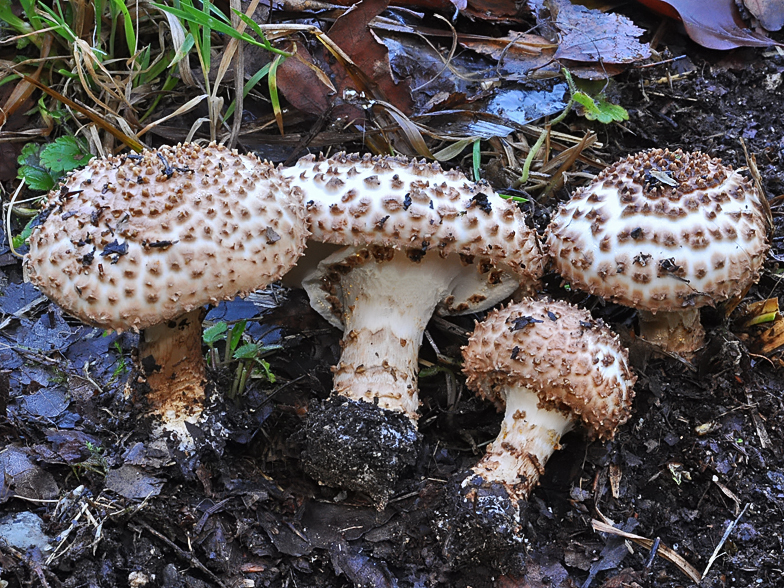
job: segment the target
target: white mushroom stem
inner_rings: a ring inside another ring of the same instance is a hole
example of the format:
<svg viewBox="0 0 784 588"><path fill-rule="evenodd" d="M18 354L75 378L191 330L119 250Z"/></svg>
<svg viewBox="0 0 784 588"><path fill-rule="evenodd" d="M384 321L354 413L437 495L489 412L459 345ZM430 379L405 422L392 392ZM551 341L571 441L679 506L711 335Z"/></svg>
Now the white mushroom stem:
<svg viewBox="0 0 784 588"><path fill-rule="evenodd" d="M506 410L500 433L496 439L487 449L486 454L472 470L474 474L489 482L500 482L505 486L510 497L515 500L526 500L531 490L537 483L551 454L558 449L561 437L573 427L575 420L560 411L541 408L537 394L524 386L509 386L506 391ZM462 484L466 487L473 477L471 474Z"/></svg>
<svg viewBox="0 0 784 588"><path fill-rule="evenodd" d="M396 251L390 260L376 261L372 258L352 263L355 249L346 249L322 261L319 269L304 280L303 285L314 301L316 289L332 288L343 315L338 319L332 315L333 323L344 327L342 356L334 371L334 392L352 399L376 403L383 408L403 412L415 422L418 408L417 374L418 354L426 326L439 303L466 300L468 291L479 300L487 300L488 306L510 295L517 284L510 279L508 287L488 288L488 275L479 273L476 265L464 265L457 254L442 258L434 250L417 261L410 260L405 252ZM344 274L332 284L329 273ZM321 273L330 266L339 268L331 272ZM339 270L350 268L346 273Z"/></svg>
<svg viewBox="0 0 784 588"><path fill-rule="evenodd" d="M671 312L659 311L655 313L643 310L638 311L639 317L640 335L643 339L660 347L668 352L684 355L692 353L701 348L704 344L705 332L700 321L700 313L698 308L689 308L684 310Z"/></svg>
<svg viewBox="0 0 784 588"><path fill-rule="evenodd" d="M202 351L202 320L204 316L204 309L200 307L177 318L143 330L140 336L138 362L140 372L146 375L146 381L150 388L146 398L152 412L160 416L163 430L176 432L182 440L190 438L184 422L196 422L202 413L205 399L206 367Z"/></svg>

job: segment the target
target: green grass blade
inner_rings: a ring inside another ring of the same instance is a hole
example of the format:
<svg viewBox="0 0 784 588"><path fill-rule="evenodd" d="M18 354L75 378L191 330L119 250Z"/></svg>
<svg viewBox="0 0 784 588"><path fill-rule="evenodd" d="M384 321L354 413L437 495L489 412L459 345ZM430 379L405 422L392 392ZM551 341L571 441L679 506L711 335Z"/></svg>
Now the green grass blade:
<svg viewBox="0 0 784 588"><path fill-rule="evenodd" d="M480 172L481 162L481 141L478 139L473 142L472 155L474 181L478 182L481 178Z"/></svg>
<svg viewBox="0 0 784 588"><path fill-rule="evenodd" d="M154 6L175 16L186 22L209 28L220 33L268 50L276 54L288 56L288 53L275 48L258 41L248 34L240 33L229 24L215 17L209 15L191 6L181 4L181 8L176 8L157 3L153 3Z"/></svg>
<svg viewBox="0 0 784 588"><path fill-rule="evenodd" d="M132 18L124 0L111 0L113 6L121 12L123 16L124 31L125 33L128 50L130 55L134 55L136 52L137 41L135 32L133 26Z"/></svg>

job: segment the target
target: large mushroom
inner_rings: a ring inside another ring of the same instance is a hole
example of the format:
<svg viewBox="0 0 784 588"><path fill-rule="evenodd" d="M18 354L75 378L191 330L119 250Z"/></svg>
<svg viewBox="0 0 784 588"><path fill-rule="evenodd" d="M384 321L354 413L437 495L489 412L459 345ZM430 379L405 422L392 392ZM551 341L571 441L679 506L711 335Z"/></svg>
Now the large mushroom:
<svg viewBox="0 0 784 588"><path fill-rule="evenodd" d="M452 544L469 553L490 549L499 557L520 543L526 502L532 489L537 483L551 454L558 448L562 435L581 424L591 437L608 440L629 417L635 380L628 364L628 355L615 334L600 321L593 319L589 312L561 301L525 299L492 312L478 325L463 350L464 368L467 386L505 411L500 433L488 447L484 456L461 482L456 496L450 497L453 510L446 540L442 538L448 557Z"/></svg>
<svg viewBox="0 0 784 588"><path fill-rule="evenodd" d="M602 171L588 186L577 190L569 201L561 206L547 230L547 247L558 272L573 286L617 303L639 309L641 337L671 352L689 354L702 347L704 336L698 309L740 295L757 279L767 251L769 224L763 195L744 176L705 154L656 149L627 157Z"/></svg>
<svg viewBox="0 0 784 588"><path fill-rule="evenodd" d="M324 482L367 492L383 503L405 457L416 440L418 353L426 326L433 313L467 313L485 309L508 297L518 288L530 293L535 289L542 272L542 257L535 232L527 228L519 206L498 196L486 183L472 183L459 171L443 171L438 165L397 157L377 157L340 154L324 161L306 157L291 170L293 191L306 202L312 240L346 247L325 258L302 281L314 308L344 333L341 358L334 370L334 394L327 418L314 418L308 430L307 464L310 472ZM356 437L372 431L386 437L369 445ZM345 416L347 412L367 415L360 418ZM393 452L384 449L384 443L396 446Z"/></svg>
<svg viewBox="0 0 784 588"><path fill-rule="evenodd" d="M159 414L165 430L176 431L182 439L189 438L184 423L197 421L203 409L206 375L201 328L205 305L245 294L272 283L296 263L304 248L307 232L302 201L280 189L279 173L269 164L214 144L204 147L194 144L184 144L135 154L93 159L86 167L69 175L48 197L45 221L33 231L24 265L27 277L47 296L80 321L103 329L140 331L138 369L149 388L145 398L153 412Z"/></svg>

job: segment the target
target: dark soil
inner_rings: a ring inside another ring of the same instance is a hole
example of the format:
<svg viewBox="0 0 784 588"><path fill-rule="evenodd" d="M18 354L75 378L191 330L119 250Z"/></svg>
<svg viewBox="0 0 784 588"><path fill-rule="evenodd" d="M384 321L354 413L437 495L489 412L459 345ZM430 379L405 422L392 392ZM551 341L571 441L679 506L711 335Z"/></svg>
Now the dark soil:
<svg viewBox="0 0 784 588"><path fill-rule="evenodd" d="M135 342L130 334L107 336L73 322L22 281L20 264L6 252L1 258L4 288L0 309L10 320L0 330L0 465L0 516L30 511L39 517L52 545L24 550L0 543L0 586L124 587L128 586L417 587L498 587L644 586L670 588L694 584L678 567L642 546L592 530L591 519L602 519L672 549L702 573L721 544L701 587L784 587L784 381L780 359L754 353L757 332L742 328L720 308L703 311L710 344L690 363L658 354L638 343L631 350L638 377L633 415L610 443L590 442L578 432L567 434L525 509L519 546L513 554L496 545L491 531L460 529L459 515L450 506L457 482L499 430L500 414L444 373L421 380L421 452L402 469L395 469L384 510L377 510L378 497L321 485L308 475L301 459L309 406L328 397L340 334L311 310L300 291L278 292L277 309L237 302L212 311L211 320L249 318L253 337L285 346L269 359L279 384L256 382L236 402L223 399L234 373L214 373L215 391L197 456L149 443L150 425L125 399L122 386ZM629 122L603 127L572 115L566 122L573 131L590 124L599 131L606 162L649 147L706 151L737 167L746 165L741 138L754 156L772 206L776 230L771 255L759 284L750 290L746 302L783 295L778 260L784 260L782 197L784 193L784 55L771 50L706 51L673 32L662 41L673 57L686 56L666 66L633 69L615 79L610 92L631 113ZM548 294L584 305L619 331L628 332L636 319L631 311L561 288L558 277L548 278ZM433 321L428 328L441 354L456 358L475 317ZM432 347L425 343L421 357L436 363ZM554 200L537 211L545 220ZM725 541L724 530L737 521Z"/></svg>

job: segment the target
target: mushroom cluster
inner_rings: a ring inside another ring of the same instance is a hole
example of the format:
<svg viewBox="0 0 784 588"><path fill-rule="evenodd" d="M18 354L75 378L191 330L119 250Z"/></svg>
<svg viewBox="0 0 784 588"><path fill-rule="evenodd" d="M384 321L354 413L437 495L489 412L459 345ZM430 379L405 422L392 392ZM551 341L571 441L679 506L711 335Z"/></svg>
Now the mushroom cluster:
<svg viewBox="0 0 784 588"><path fill-rule="evenodd" d="M44 222L33 231L24 265L27 277L46 295L82 322L105 329L141 331L137 366L150 391L145 397L153 412L160 415L164 428L188 438L185 422L196 422L202 410L205 392L205 364L201 349L203 306L244 294L272 283L295 264L304 249L307 233L302 202L282 188L277 171L269 164L214 144L204 147L194 144L185 144L129 155L93 159L88 166L69 175L59 188L50 193Z"/></svg>
<svg viewBox="0 0 784 588"><path fill-rule="evenodd" d="M557 270L572 286L639 310L641 336L671 352L689 354L702 346L704 332L700 322L699 309L739 295L757 279L768 248L769 223L763 197L751 182L739 173L704 154L656 149L627 157L602 171L591 184L576 191L570 200L561 206L548 228L546 243Z"/></svg>
<svg viewBox="0 0 784 588"><path fill-rule="evenodd" d="M301 279L315 309L344 332L341 358L334 370L334 392L342 400L330 410L367 412L367 407L357 407L357 401L406 416L393 438L416 442L418 352L426 325L435 311L441 314L467 313L489 308L519 289L528 294L537 288L543 264L536 233L528 228L519 206L498 196L487 183L472 183L459 171L443 171L437 164L403 158L341 154L328 159L305 158L285 173L291 176L292 192L304 200L310 224L311 240L345 247L323 259ZM331 413L328 419L318 418L308 431L308 470L320 480L369 493L383 503L396 467L382 450L372 448L358 457L358 441L333 423L356 420ZM361 472L337 465L363 463Z"/></svg>

